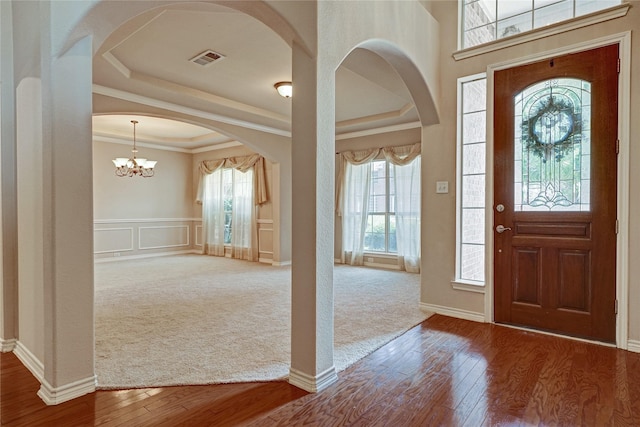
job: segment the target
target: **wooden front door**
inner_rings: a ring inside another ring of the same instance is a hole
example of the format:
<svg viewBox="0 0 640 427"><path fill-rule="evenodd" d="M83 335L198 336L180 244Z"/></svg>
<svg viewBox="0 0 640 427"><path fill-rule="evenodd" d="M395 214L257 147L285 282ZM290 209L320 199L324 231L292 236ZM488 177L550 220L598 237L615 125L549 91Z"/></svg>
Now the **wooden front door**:
<svg viewBox="0 0 640 427"><path fill-rule="evenodd" d="M494 257L495 321L608 342L615 342L617 155L618 44L495 72L494 78Z"/></svg>

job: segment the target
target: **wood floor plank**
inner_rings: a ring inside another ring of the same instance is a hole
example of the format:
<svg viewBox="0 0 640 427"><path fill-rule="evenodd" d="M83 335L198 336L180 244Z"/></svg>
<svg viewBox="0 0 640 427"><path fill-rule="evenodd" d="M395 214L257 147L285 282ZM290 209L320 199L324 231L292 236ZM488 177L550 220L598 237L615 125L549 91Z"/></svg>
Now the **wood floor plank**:
<svg viewBox="0 0 640 427"><path fill-rule="evenodd" d="M502 425L517 426L543 425L566 426L640 426L640 354L587 343L494 325L477 323L435 315L339 374L339 381L319 393L310 394L284 382L230 384L101 391L55 406L47 406L35 395L41 385L12 353L0 354L0 425L4 427L43 426L167 427L192 426L368 426L467 426L472 427Z"/></svg>

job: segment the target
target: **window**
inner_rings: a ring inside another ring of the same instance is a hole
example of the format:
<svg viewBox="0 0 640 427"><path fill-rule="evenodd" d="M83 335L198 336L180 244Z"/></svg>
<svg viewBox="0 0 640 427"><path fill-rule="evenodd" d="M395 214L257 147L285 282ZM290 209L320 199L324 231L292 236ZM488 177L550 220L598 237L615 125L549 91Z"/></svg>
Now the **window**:
<svg viewBox="0 0 640 427"><path fill-rule="evenodd" d="M224 255L224 246L230 246L234 248L252 248L252 231L254 227L253 223L255 214L253 191L253 172L252 168L243 173L236 169L220 168L212 173L205 176L204 181L203 214L203 222L205 246L209 248L206 252L216 255Z"/></svg>
<svg viewBox="0 0 640 427"><path fill-rule="evenodd" d="M486 78L484 74L470 77L459 80L458 94L459 98L458 153L457 224L456 281L478 284L484 284L485 256L485 192L486 150Z"/></svg>
<svg viewBox="0 0 640 427"><path fill-rule="evenodd" d="M233 196L233 169L222 169L223 191L223 200L224 222L224 244L228 246L231 242L232 228Z"/></svg>
<svg viewBox="0 0 640 427"><path fill-rule="evenodd" d="M380 160L371 162L369 207L364 244L364 250L370 252L376 252L397 253L395 210L395 202L393 169L386 160Z"/></svg>
<svg viewBox="0 0 640 427"><path fill-rule="evenodd" d="M416 143L406 146L395 146L355 151L340 152L340 163L337 180L337 214L341 217L342 247L341 259L346 263L352 265L364 265L364 253L394 254L397 258L399 267L409 272L420 273L420 216L421 194L420 188L421 174L421 143Z"/></svg>
<svg viewBox="0 0 640 427"><path fill-rule="evenodd" d="M570 19L621 4L621 0L461 0L462 14L462 49L475 46Z"/></svg>
<svg viewBox="0 0 640 427"><path fill-rule="evenodd" d="M253 171L250 170L244 173L234 169L223 169L220 171L222 180L222 205L224 224L224 245L231 245L234 236L233 219L237 219L246 216L246 205L252 207L252 187ZM236 226L236 241L241 241L244 246L251 244L247 241L247 233L239 231Z"/></svg>
<svg viewBox="0 0 640 427"><path fill-rule="evenodd" d="M514 198L516 211L590 211L590 156L591 82L573 78L561 78L536 83L516 95L514 99L516 136L514 150Z"/></svg>

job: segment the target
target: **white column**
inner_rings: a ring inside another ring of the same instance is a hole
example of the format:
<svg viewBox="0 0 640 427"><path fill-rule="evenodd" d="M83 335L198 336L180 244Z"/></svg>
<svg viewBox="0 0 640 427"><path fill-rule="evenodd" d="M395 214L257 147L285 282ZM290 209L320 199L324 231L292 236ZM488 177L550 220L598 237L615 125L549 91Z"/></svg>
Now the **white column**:
<svg viewBox="0 0 640 427"><path fill-rule="evenodd" d="M319 391L337 380L333 359L334 324L333 297L334 182L335 122L335 75L332 67L325 67L324 73L319 61L308 56L297 44L293 45L293 79L295 91L292 101L292 341L290 383L311 392Z"/></svg>
<svg viewBox="0 0 640 427"><path fill-rule="evenodd" d="M11 2L0 2L0 351L10 351L14 348L17 336L18 297L17 270L17 236L16 183L15 104L13 63L12 6Z"/></svg>
<svg viewBox="0 0 640 427"><path fill-rule="evenodd" d="M43 222L44 242L43 263L44 301L44 378L38 395L48 404L56 404L95 390L94 361L94 348L93 239L92 128L92 46L90 37L85 37L64 53L47 62L43 53L43 112L42 116L43 188Z"/></svg>

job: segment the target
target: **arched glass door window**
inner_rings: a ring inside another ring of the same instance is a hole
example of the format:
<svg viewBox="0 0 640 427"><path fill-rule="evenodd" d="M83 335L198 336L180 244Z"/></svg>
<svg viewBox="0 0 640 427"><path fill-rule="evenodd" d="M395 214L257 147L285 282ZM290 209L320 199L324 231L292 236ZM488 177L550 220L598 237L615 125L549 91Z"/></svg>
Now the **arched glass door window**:
<svg viewBox="0 0 640 427"><path fill-rule="evenodd" d="M583 80L571 78L560 78L537 83L528 87L515 96L514 176L515 180L514 207L516 211L590 211L590 154L591 84Z"/></svg>

